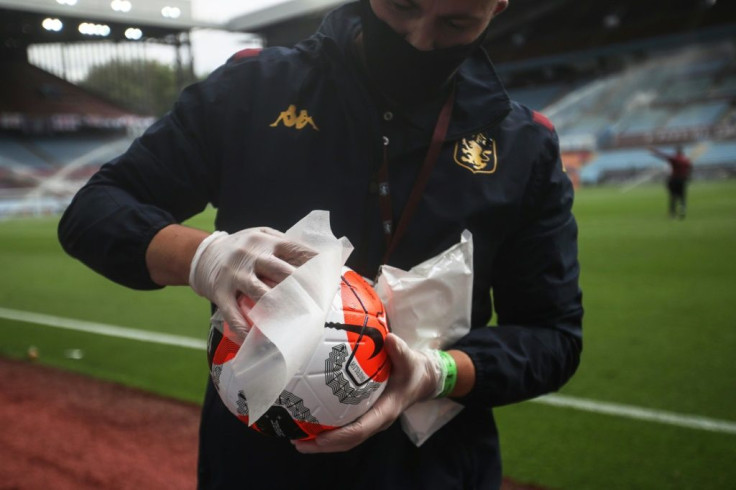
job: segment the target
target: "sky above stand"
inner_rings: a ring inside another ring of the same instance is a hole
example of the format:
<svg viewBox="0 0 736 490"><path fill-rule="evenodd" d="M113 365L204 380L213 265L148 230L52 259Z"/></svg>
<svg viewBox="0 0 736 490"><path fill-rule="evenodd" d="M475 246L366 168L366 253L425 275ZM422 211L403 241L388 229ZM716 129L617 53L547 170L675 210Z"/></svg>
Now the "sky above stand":
<svg viewBox="0 0 736 490"><path fill-rule="evenodd" d="M194 61L195 73L200 76L206 75L222 64L233 54L242 49L256 46L253 37L246 34L231 33L213 30L197 30L192 33L192 46ZM237 16L262 9L267 7L286 2L288 0L192 0L192 14L195 20L214 23L223 23Z"/></svg>
<svg viewBox="0 0 736 490"><path fill-rule="evenodd" d="M222 64L234 53L242 49L253 46L252 36L213 30L197 30L192 33L192 47L196 74L200 76L206 75ZM223 23L236 16L284 2L286 0L192 0L192 14L195 20L214 23Z"/></svg>
<svg viewBox="0 0 736 490"><path fill-rule="evenodd" d="M266 7L285 2L287 0L192 0L192 15L199 20L214 22L223 22L235 16L246 13L259 10Z"/></svg>

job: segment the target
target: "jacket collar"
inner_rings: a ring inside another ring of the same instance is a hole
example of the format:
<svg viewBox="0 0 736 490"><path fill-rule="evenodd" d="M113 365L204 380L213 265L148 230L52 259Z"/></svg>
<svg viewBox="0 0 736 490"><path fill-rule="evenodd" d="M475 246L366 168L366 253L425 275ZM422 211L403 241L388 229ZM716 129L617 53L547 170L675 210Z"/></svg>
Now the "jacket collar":
<svg viewBox="0 0 736 490"><path fill-rule="evenodd" d="M447 139L454 139L486 130L499 124L511 110L511 102L485 50L480 48L474 55L463 63L456 74L456 94L452 120L448 132ZM299 44L297 48L309 51L315 49L315 40L322 44L328 55L349 66L352 71L359 71L364 86L368 84L354 53L354 40L361 27L358 1L340 7L327 14L316 34L307 41ZM413 123L423 128L426 126L431 131L435 123L436 110L419 110L414 114L405 114ZM442 104L435 101L430 106L437 109ZM435 117L427 117L427 113L432 113Z"/></svg>

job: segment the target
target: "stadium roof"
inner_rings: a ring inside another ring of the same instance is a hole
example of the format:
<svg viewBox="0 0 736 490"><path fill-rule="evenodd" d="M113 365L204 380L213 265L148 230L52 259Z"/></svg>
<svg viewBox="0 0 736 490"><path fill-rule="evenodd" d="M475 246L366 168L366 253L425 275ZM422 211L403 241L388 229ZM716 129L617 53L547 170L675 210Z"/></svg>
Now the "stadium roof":
<svg viewBox="0 0 736 490"><path fill-rule="evenodd" d="M257 30L280 23L314 17L318 19L322 17L324 13L337 6L348 2L341 0L286 0L281 3L269 6L259 10L238 16L230 20L227 24L227 28L231 30L242 31Z"/></svg>
<svg viewBox="0 0 736 490"><path fill-rule="evenodd" d="M14 48L40 43L85 41L106 39L115 41L131 39L129 29L139 29L142 38L163 38L167 35L189 30L195 27L213 27L212 24L194 21L191 14L191 2L186 0L0 0L0 48Z"/></svg>
<svg viewBox="0 0 736 490"><path fill-rule="evenodd" d="M191 14L191 1L184 0L0 0L0 79L0 129L20 130L31 132L51 130L72 130L79 127L116 128L138 123L133 111L120 107L104 98L65 80L67 66L80 61L88 66L106 58L115 48L146 45L138 42L122 43L118 41L152 41L169 44L180 50L183 38L179 34L197 27L212 26L194 21ZM42 69L29 63L29 46L42 44L60 45L65 48L46 52L46 67ZM68 45L80 42L82 50L76 50L76 57L69 55ZM59 76L44 71L50 64L62 67Z"/></svg>
<svg viewBox="0 0 736 490"><path fill-rule="evenodd" d="M88 18L113 22L152 25L177 29L184 29L200 25L200 23L192 21L191 0L19 0L0 0L0 8L10 10L42 13L48 15L81 18Z"/></svg>
<svg viewBox="0 0 736 490"><path fill-rule="evenodd" d="M232 18L225 26L228 30L243 32L253 32L264 38L268 45L292 45L314 33L321 22L322 17L329 11L338 6L348 2L344 0L286 0L281 3L273 5Z"/></svg>

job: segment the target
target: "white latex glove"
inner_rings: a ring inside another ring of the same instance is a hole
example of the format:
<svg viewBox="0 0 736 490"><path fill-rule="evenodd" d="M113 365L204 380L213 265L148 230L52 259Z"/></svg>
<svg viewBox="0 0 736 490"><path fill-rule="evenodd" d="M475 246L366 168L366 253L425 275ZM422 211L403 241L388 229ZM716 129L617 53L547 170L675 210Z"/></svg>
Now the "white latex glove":
<svg viewBox="0 0 736 490"><path fill-rule="evenodd" d="M190 265L189 284L196 293L208 299L218 306L229 325L239 331L248 330L249 324L238 305L239 295L243 295L248 299L245 303L252 305L271 288L286 278L298 267L315 255L314 251L305 246L287 239L283 233L266 227L244 229L236 233L216 232L205 239L199 246Z"/></svg>
<svg viewBox="0 0 736 490"><path fill-rule="evenodd" d="M359 445L373 435L388 428L406 409L416 402L436 397L442 390L444 385L444 376L440 357L436 351L418 351L412 349L399 337L391 333L386 337L385 346L391 361L391 373L385 390L368 412L352 423L340 428L321 433L312 441L291 441L298 451L304 453L339 452L346 451Z"/></svg>

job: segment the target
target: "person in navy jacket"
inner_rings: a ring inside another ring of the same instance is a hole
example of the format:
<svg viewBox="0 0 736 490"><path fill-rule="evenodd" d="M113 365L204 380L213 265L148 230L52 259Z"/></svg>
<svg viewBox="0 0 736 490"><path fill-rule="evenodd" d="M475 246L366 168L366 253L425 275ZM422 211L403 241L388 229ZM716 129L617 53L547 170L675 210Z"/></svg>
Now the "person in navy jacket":
<svg viewBox="0 0 736 490"><path fill-rule="evenodd" d="M445 352L417 352L391 333L385 342L393 365L390 384L371 410L354 423L308 441L294 443L252 431L228 412L209 381L202 411L198 479L200 489L342 488L361 489L499 489L502 477L499 443L492 408L527 400L558 389L576 372L582 349L582 297L578 281L577 226L572 214L573 190L560 159L558 141L553 125L543 116L509 99L482 45L492 19L506 8L510 0L359 0L328 13L317 33L293 47L241 51L206 79L185 89L171 111L149 128L125 153L102 167L77 194L59 223L59 239L67 252L110 279L133 289L155 289L170 285L187 285L219 307L234 327L246 324L235 300L241 292L255 301L314 254L307 247L287 240L282 232L314 209L329 210L335 236L347 236L356 248L346 264L370 279L384 262L406 270L457 243L464 228L472 232L475 250L471 332ZM465 406L460 414L417 448L402 431L397 417L414 402L447 395ZM180 224L211 204L217 209L214 234ZM208 326L208 314L202 313L203 330ZM497 326L488 326L495 312Z"/></svg>

